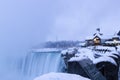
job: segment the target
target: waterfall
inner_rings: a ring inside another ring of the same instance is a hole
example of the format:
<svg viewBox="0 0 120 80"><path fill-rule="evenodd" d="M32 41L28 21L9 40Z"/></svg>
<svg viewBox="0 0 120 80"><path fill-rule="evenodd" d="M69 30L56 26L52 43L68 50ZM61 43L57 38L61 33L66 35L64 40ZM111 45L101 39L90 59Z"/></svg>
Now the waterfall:
<svg viewBox="0 0 120 80"><path fill-rule="evenodd" d="M61 58L61 56L60 51L57 51L53 52L50 51L46 52L32 52L27 54L25 58L24 62L22 66L22 72L23 74L28 76L32 78L36 77L37 76L41 76L39 75L45 74L51 72L61 72L62 68L63 68L63 64L64 64Z"/></svg>
<svg viewBox="0 0 120 80"><path fill-rule="evenodd" d="M5 56L6 57L1 56L0 59L0 80L34 80L32 79L43 74L45 74L51 72L61 72L62 69L64 64L61 58L61 51L57 51L51 52L52 51L42 52L36 52L32 51L34 52L30 52L21 56L19 55L14 57L12 56L7 56L9 57Z"/></svg>

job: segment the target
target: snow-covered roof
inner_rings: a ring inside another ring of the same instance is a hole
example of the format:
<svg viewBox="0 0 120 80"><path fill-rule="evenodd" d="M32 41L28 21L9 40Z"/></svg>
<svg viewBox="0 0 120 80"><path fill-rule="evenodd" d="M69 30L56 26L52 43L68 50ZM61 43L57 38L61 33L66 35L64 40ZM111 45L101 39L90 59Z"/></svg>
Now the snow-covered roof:
<svg viewBox="0 0 120 80"><path fill-rule="evenodd" d="M102 36L101 33L98 32L94 34L94 38L96 36L101 37Z"/></svg>
<svg viewBox="0 0 120 80"><path fill-rule="evenodd" d="M114 44L115 43L120 43L120 41L114 41L116 42L112 41L106 41L105 43L113 44L112 43Z"/></svg>
<svg viewBox="0 0 120 80"><path fill-rule="evenodd" d="M86 40L94 39L93 38L97 36L102 39L111 39L116 36L110 35L95 35L93 36L88 36L87 35Z"/></svg>
<svg viewBox="0 0 120 80"><path fill-rule="evenodd" d="M35 80L91 80L89 79L76 74L72 74L64 73L52 73L54 72L46 74L45 74L34 79Z"/></svg>

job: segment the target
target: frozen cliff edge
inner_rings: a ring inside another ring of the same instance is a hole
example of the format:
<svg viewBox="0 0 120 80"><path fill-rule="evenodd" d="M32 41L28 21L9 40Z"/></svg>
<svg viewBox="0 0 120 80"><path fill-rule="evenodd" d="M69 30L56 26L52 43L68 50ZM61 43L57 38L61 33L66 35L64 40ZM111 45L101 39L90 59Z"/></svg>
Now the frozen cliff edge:
<svg viewBox="0 0 120 80"><path fill-rule="evenodd" d="M34 79L35 80L91 80L89 79L75 74L61 73L52 73L54 72L46 74L45 74Z"/></svg>

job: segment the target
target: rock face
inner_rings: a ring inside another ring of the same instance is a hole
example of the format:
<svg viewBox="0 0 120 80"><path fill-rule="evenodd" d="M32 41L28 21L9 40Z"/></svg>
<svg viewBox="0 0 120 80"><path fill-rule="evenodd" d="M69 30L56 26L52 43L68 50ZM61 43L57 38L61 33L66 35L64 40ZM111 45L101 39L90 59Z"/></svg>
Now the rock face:
<svg viewBox="0 0 120 80"><path fill-rule="evenodd" d="M105 61L97 63L96 66L106 78L108 80L118 80L119 64L120 59L119 55L113 54L114 55L118 56L116 58L111 56L109 57L113 58L117 65L113 64L109 62L103 62Z"/></svg>
<svg viewBox="0 0 120 80"><path fill-rule="evenodd" d="M120 60L119 56L115 58L116 57L108 56L114 59L113 60L116 62L116 65L110 62L106 61L102 61L97 63L98 64L93 64L91 60L90 62L90 59L85 60L87 59L85 59L78 61L71 61L73 62L69 61L68 62L68 68L67 66L68 73L78 74L79 75L89 78L93 80L118 80L119 65L119 58ZM104 79L105 76L106 79Z"/></svg>
<svg viewBox="0 0 120 80"><path fill-rule="evenodd" d="M80 65L77 61L73 61L75 62L68 62L68 67L67 72L69 73L76 74L89 78L89 77Z"/></svg>
<svg viewBox="0 0 120 80"><path fill-rule="evenodd" d="M98 69L99 68L100 68L100 72L105 76L107 80L118 80L118 70L117 66L109 62L101 62L96 65Z"/></svg>
<svg viewBox="0 0 120 80"><path fill-rule="evenodd" d="M83 59L78 61L74 61L70 62L72 61L68 62L68 73L71 73L80 75L91 79L92 80L107 80L105 78L99 71L93 63L89 58L85 58L87 59Z"/></svg>

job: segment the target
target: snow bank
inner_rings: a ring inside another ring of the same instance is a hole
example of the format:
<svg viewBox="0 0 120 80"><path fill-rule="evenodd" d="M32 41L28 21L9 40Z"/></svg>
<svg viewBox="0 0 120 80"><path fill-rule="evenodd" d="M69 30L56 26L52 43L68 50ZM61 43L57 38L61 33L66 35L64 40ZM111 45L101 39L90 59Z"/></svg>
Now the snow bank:
<svg viewBox="0 0 120 80"><path fill-rule="evenodd" d="M77 57L73 57L69 60L70 62L74 61L78 61L89 58L85 55L80 55Z"/></svg>
<svg viewBox="0 0 120 80"><path fill-rule="evenodd" d="M98 58L97 58L92 62L95 64L99 63L100 62L109 62L115 65L117 65L117 64L114 60L114 59L108 56L103 56Z"/></svg>
<svg viewBox="0 0 120 80"><path fill-rule="evenodd" d="M112 47L104 46L96 46L95 49L101 49L113 51L117 51L115 49L115 47Z"/></svg>
<svg viewBox="0 0 120 80"><path fill-rule="evenodd" d="M79 61L83 59L89 58L90 60L94 60L95 59L93 53L90 49L85 48L81 48L80 50L79 48L77 55L76 53L74 58L73 56L69 61Z"/></svg>
<svg viewBox="0 0 120 80"><path fill-rule="evenodd" d="M117 46L117 50L120 54L120 46Z"/></svg>
<svg viewBox="0 0 120 80"><path fill-rule="evenodd" d="M62 50L61 54L65 55L67 51L69 53L67 54L72 54L76 51L74 50L78 50L74 47L73 48L69 48L65 50Z"/></svg>
<svg viewBox="0 0 120 80"><path fill-rule="evenodd" d="M79 57L83 57L81 56L85 57L85 56L92 60L96 59L94 57L94 55L91 49L84 48L80 48L78 51L79 53Z"/></svg>
<svg viewBox="0 0 120 80"><path fill-rule="evenodd" d="M33 80L91 80L89 79L75 74L61 73L55 73L51 72L53 73L49 73L38 77Z"/></svg>

